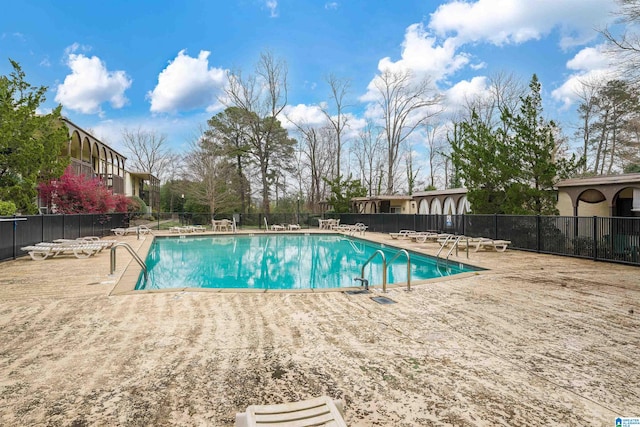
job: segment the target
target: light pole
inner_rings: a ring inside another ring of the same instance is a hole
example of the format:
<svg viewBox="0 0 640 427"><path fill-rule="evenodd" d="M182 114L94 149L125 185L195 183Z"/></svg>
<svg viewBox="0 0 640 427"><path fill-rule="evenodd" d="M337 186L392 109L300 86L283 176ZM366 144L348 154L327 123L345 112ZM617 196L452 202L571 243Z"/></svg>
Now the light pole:
<svg viewBox="0 0 640 427"><path fill-rule="evenodd" d="M300 199L298 196L297 201L297 223L299 226L300 222Z"/></svg>
<svg viewBox="0 0 640 427"><path fill-rule="evenodd" d="M182 192L181 197L181 209L182 213L181 216L180 225L184 225L184 202L185 196Z"/></svg>

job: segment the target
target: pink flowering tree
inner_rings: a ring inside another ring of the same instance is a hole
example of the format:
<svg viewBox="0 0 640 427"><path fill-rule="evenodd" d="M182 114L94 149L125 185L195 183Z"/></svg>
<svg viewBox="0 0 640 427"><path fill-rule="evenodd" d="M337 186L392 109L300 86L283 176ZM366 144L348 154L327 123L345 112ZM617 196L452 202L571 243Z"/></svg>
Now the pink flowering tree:
<svg viewBox="0 0 640 427"><path fill-rule="evenodd" d="M74 175L70 165L59 179L39 184L38 188L41 199L57 213L69 214L88 213L128 212L129 199L121 195L115 195L97 178L91 178L84 175Z"/></svg>

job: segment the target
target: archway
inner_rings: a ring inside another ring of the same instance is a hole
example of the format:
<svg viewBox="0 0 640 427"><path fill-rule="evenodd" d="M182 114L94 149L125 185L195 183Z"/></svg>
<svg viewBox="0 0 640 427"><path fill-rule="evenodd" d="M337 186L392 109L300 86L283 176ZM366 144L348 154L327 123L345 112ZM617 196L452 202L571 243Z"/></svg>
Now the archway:
<svg viewBox="0 0 640 427"><path fill-rule="evenodd" d="M444 202L443 214L448 215L455 215L456 213L456 206L454 201L451 197L447 197Z"/></svg>
<svg viewBox="0 0 640 427"><path fill-rule="evenodd" d="M419 203L419 208L418 213L421 214L428 214L429 210L429 206L427 200L425 199L421 199Z"/></svg>
<svg viewBox="0 0 640 427"><path fill-rule="evenodd" d="M434 198L431 203L431 207L430 212L432 214L442 214L442 206L440 201L438 198Z"/></svg>

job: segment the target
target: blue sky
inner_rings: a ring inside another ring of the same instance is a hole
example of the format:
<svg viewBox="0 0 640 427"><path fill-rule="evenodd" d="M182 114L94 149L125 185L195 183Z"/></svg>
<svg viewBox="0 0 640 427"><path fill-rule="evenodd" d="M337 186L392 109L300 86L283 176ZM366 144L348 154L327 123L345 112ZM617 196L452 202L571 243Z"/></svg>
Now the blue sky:
<svg viewBox="0 0 640 427"><path fill-rule="evenodd" d="M251 72L261 53L267 50L288 63L290 114L312 121L318 117L316 105L327 100L329 91L324 79L329 73L351 80L349 103L356 118L368 108L364 98L369 84L383 66L412 69L417 74L430 76L446 97L449 108L465 96L485 91L487 77L500 72L513 73L526 81L536 72L542 84L546 115L568 123L576 106L575 86L578 79L604 72L610 67L596 30L614 22L615 0L489 0L448 1L409 0L387 1L363 0L326 1L278 0L176 1L172 0L91 2L84 0L45 1L24 0L15 2L3 1L0 19L0 75L11 72L8 57L20 63L31 84L49 86L47 109L61 102L65 116L126 154L119 141L122 128L145 128L167 134L171 146L178 151L184 150L206 120L218 111L216 99L222 92L225 72L231 68Z"/></svg>

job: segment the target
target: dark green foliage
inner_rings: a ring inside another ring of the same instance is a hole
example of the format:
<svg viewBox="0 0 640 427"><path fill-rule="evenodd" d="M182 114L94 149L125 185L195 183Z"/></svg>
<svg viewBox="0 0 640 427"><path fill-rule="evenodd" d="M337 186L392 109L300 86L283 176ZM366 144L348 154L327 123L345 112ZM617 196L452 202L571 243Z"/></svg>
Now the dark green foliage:
<svg viewBox="0 0 640 427"><path fill-rule="evenodd" d="M270 211L270 190L282 182L283 172L292 170L293 149L297 141L288 137L288 133L277 118L269 116L262 118L255 113L236 107L230 107L208 120L209 129L204 133L209 145L203 149L227 160L216 169L224 168L224 179L218 179L220 186L216 193L224 195L227 204L218 202L217 210L246 212L250 205L250 187L246 172L251 166L256 168L260 178L263 208L266 213Z"/></svg>
<svg viewBox="0 0 640 427"><path fill-rule="evenodd" d="M205 133L206 136L218 142L221 150L234 164L234 172L233 185L238 197L239 205L231 210L246 213L250 201L250 186L245 173L249 163L250 147L248 136L250 131L249 124L256 116L238 107L229 107L222 112L211 118L208 122L209 128Z"/></svg>
<svg viewBox="0 0 640 427"><path fill-rule="evenodd" d="M25 74L16 61L10 61L14 71L8 76L0 76L0 199L14 202L18 211L25 213L35 213L37 209L35 202L37 194L36 186L38 182L60 177L69 163L68 157L63 155L66 144L69 140L67 129L61 121L61 106L56 107L51 113L45 115L37 114L37 109L45 100L46 87L34 87L25 81Z"/></svg>
<svg viewBox="0 0 640 427"><path fill-rule="evenodd" d="M566 178L577 169L578 163L575 158L567 159L557 158L558 146L555 136L559 133L554 121L548 121L542 117L542 100L540 96L540 85L535 74L530 82L530 94L522 98L519 111L502 110L500 127L490 128L474 112L470 118L460 124L460 136L452 141L452 161L468 190L467 196L474 213L478 214L557 215L555 185L557 180Z"/></svg>
<svg viewBox="0 0 640 427"><path fill-rule="evenodd" d="M15 205L12 201L1 201L0 199L0 216L8 216L13 215L16 213L17 209Z"/></svg>
<svg viewBox="0 0 640 427"><path fill-rule="evenodd" d="M342 180L342 176L339 176L333 180L329 180L325 178L325 182L330 186L330 195L327 202L333 207L333 212L340 213L346 213L350 212L350 202L352 198L359 197L365 197L367 194L367 189L361 184L360 180L353 180L350 175L348 179Z"/></svg>
<svg viewBox="0 0 640 427"><path fill-rule="evenodd" d="M624 173L640 173L640 164L635 163L629 165L624 169Z"/></svg>
<svg viewBox="0 0 640 427"><path fill-rule="evenodd" d="M147 214L148 207L146 204L140 197L134 195L129 197L132 203L131 203L129 208L130 212L143 213Z"/></svg>

